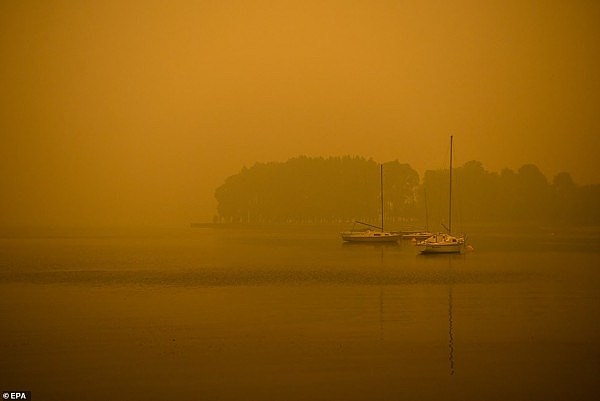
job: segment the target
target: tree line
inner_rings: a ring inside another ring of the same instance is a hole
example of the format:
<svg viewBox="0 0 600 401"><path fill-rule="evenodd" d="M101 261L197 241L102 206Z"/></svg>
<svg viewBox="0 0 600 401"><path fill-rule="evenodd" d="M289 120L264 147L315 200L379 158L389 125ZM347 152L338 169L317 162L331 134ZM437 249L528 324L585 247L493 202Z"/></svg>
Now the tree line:
<svg viewBox="0 0 600 401"><path fill-rule="evenodd" d="M258 163L231 176L215 191L219 214L215 221L264 224L273 223L338 223L358 220L378 225L381 217L380 166L374 160L356 156L313 158L300 156L281 163ZM525 164L517 170L505 169L499 172L487 171L479 161L471 161L453 169L453 220L466 224L493 222L532 222L554 224L600 224L600 185L576 185L568 172L561 172L549 180L534 164ZM448 220L449 169L429 170L422 177L408 164L396 160L383 164L383 204L386 227L413 225L426 226L433 230L440 229Z"/></svg>

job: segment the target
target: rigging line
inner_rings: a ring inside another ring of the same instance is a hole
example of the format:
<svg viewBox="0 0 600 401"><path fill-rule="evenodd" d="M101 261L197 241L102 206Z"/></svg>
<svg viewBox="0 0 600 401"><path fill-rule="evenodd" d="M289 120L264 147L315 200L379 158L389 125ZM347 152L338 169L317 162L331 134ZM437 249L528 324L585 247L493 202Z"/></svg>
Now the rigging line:
<svg viewBox="0 0 600 401"><path fill-rule="evenodd" d="M440 175L439 177L440 183L438 184L440 189L438 192L438 196L439 214L438 220L439 220L441 229L439 231L443 231L442 229L446 229L447 232L449 227L445 226L450 222L446 221L444 224L445 219L447 219L449 210L447 207L449 207L448 200L448 194L450 190L448 186L448 174L450 174L450 170L448 168L448 156L451 152L452 144L448 144L448 142L444 141L447 144L444 148L445 150L443 154L440 158L443 162L439 165L443 166L437 171L440 171Z"/></svg>
<svg viewBox="0 0 600 401"><path fill-rule="evenodd" d="M448 182L449 175L448 163L448 159L450 151L450 145L448 142L444 141L447 145L443 149L443 155L441 152L439 159L442 161L437 168L432 168L430 177L432 178L424 188L430 187L428 199L430 208L429 213L429 218L436 222L437 230L435 231L443 231L446 227L444 223L448 223L446 220L448 216L448 195L449 191Z"/></svg>
<svg viewBox="0 0 600 401"><path fill-rule="evenodd" d="M464 178L464 168L459 167L457 170L455 167L455 172L454 179L455 183L454 198L453 204L456 211L455 215L458 225L458 227L462 227L463 221L463 202L460 200L464 198L464 191L463 193L464 187L462 179ZM456 150L454 150L454 155L455 165L458 166L457 161L460 159L456 157ZM454 232L458 232L456 228ZM456 149L456 147L453 148Z"/></svg>

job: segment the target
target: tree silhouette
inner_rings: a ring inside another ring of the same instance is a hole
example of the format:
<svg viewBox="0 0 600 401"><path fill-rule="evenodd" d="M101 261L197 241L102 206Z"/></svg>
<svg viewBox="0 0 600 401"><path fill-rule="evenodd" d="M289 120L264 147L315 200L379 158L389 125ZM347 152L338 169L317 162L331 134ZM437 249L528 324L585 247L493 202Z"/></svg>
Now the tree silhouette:
<svg viewBox="0 0 600 401"><path fill-rule="evenodd" d="M332 157L328 158L299 156L282 163L258 163L231 176L215 191L220 221L250 223L326 223L358 220L380 225L381 210L379 166L374 160L356 156ZM580 224L600 224L600 185L578 186L567 172L558 173L550 183L538 167L532 164L525 164L516 171L505 169L499 173L487 171L480 161L470 161L453 170L453 219L466 224L490 222ZM384 164L384 206L386 225L406 225L424 222L426 209L432 229L441 230L447 222L449 169L426 170L421 183L418 173L408 165L395 160Z"/></svg>
<svg viewBox="0 0 600 401"><path fill-rule="evenodd" d="M379 166L375 161L359 157L311 158L301 156L281 163L256 164L250 168L244 168L237 174L226 179L225 183L216 190L215 195L218 201L218 212L225 221L240 222L321 222L344 221L356 219L377 222L380 211L380 187ZM384 185L386 189L385 206L389 221L396 221L409 215L415 206L414 189L419 183L418 173L407 165L394 161L385 164L384 175Z"/></svg>

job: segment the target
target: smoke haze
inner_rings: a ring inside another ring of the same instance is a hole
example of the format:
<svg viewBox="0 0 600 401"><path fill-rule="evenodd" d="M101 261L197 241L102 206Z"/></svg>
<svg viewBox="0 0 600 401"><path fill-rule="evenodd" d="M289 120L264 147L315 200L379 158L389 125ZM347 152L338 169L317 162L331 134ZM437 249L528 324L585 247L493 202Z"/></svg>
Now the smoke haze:
<svg viewBox="0 0 600 401"><path fill-rule="evenodd" d="M182 224L211 218L216 212L215 189L229 176L256 162L283 161L298 155L317 156L359 155L379 161L398 160L420 171L446 166L449 134L455 134L457 165L473 159L482 161L487 169L516 168L534 162L548 177L567 170L579 184L600 183L598 164L600 116L600 61L600 4L596 2L525 1L495 2L310 1L286 2L199 1L126 1L79 2L61 1L5 1L0 4L0 178L0 225L129 225Z"/></svg>

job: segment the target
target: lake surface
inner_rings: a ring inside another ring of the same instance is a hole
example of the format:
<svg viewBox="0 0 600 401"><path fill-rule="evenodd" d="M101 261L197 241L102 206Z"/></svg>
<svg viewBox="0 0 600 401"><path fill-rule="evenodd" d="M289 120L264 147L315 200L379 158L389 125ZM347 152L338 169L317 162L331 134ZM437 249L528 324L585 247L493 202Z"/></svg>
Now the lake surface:
<svg viewBox="0 0 600 401"><path fill-rule="evenodd" d="M103 232L81 231L0 237L0 390L31 390L34 400L536 400L595 400L600 392L600 236L598 231L561 231L473 233L468 241L476 251L462 255L419 255L410 241L396 245L342 244L336 228L297 228L275 227L256 229L197 229Z"/></svg>

